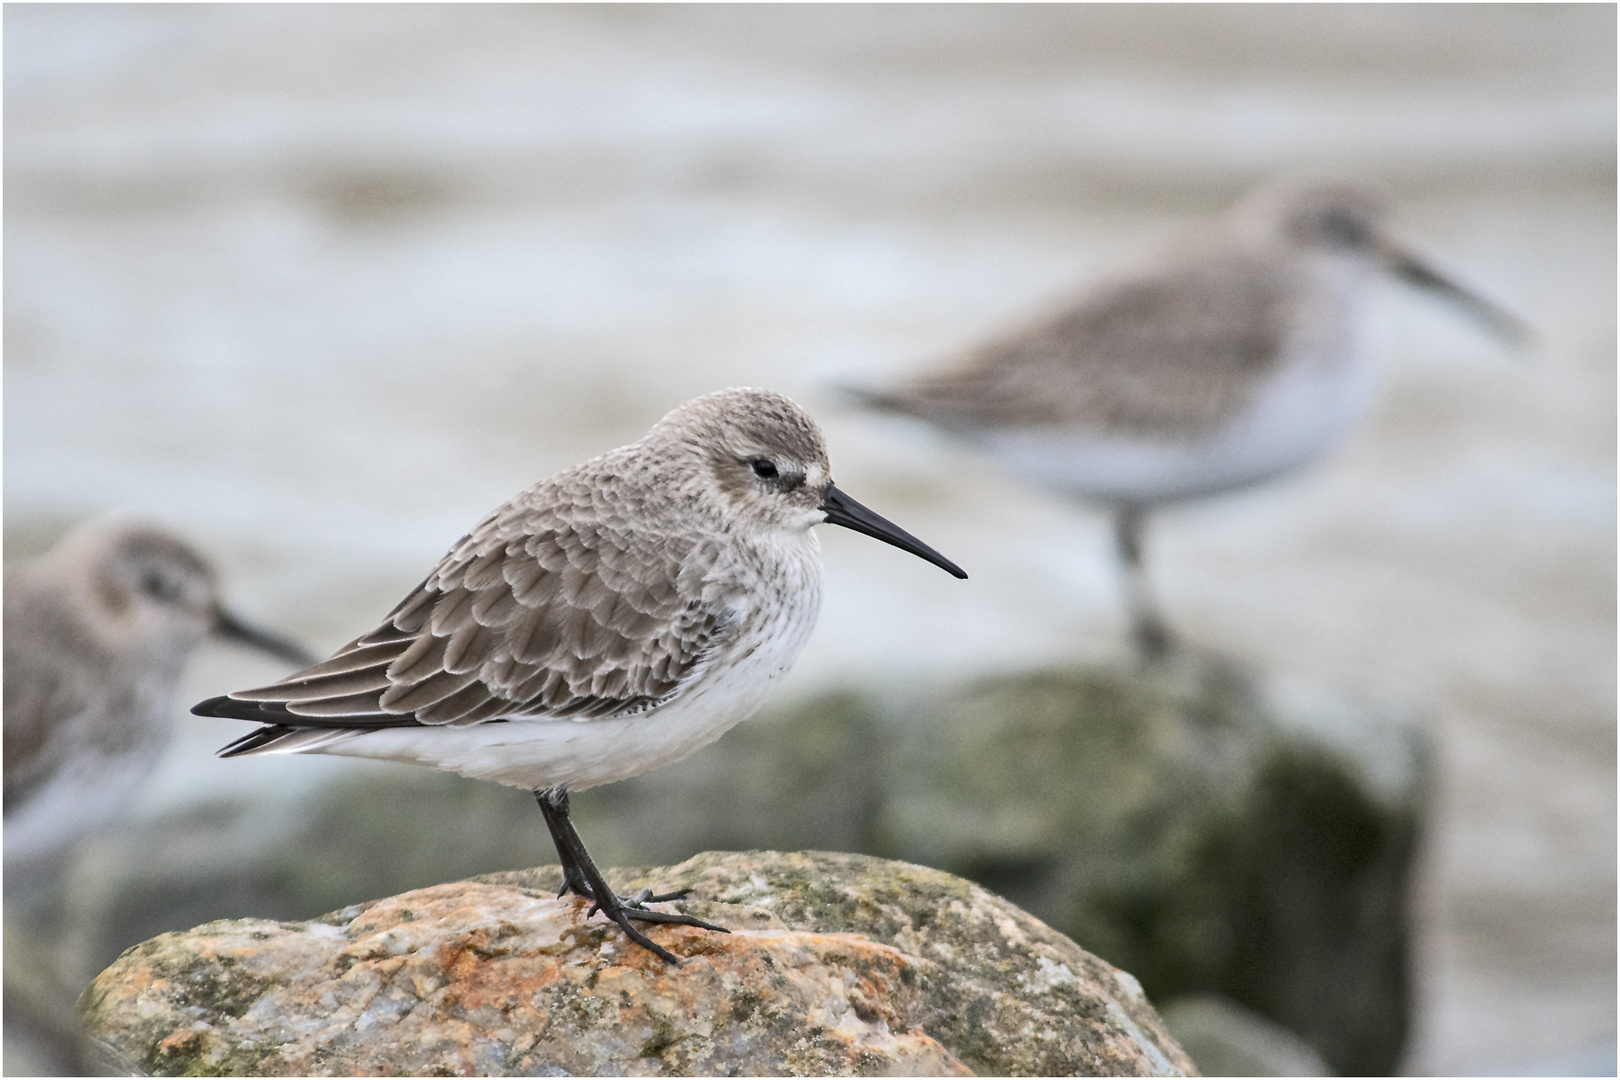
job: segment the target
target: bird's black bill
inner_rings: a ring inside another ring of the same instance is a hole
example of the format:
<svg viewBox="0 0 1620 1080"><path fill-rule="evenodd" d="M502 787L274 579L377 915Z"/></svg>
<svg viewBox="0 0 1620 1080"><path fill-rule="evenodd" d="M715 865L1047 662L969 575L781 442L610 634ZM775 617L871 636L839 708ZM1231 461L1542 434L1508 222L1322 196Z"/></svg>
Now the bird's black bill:
<svg viewBox="0 0 1620 1080"><path fill-rule="evenodd" d="M318 658L289 640L251 625L224 609L218 609L212 630L220 638L254 648L299 666L307 666L316 663Z"/></svg>
<svg viewBox="0 0 1620 1080"><path fill-rule="evenodd" d="M966 579L968 575L962 569L926 544L848 496L834 486L830 486L819 509L826 514L825 520L829 523L842 526L878 539L933 563L959 579Z"/></svg>
<svg viewBox="0 0 1620 1080"><path fill-rule="evenodd" d="M1533 335L1528 326L1503 308L1455 283L1410 254L1399 251L1390 251L1386 253L1391 271L1402 280L1416 287L1429 291L1468 312L1514 347L1522 347L1530 342Z"/></svg>

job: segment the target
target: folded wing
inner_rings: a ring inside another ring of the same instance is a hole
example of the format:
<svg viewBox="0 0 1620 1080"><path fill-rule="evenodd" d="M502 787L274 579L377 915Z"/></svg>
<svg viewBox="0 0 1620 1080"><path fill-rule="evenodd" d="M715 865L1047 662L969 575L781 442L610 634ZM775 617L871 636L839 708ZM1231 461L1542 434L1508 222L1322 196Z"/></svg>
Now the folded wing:
<svg viewBox="0 0 1620 1080"><path fill-rule="evenodd" d="M916 415L949 429L1005 426L1078 425L1100 431L1177 433L1219 423L1234 407L1228 395L1246 392L1251 371L1276 363L1290 326L1287 320L1294 283L1285 269L1244 254L1221 253L1103 282L1070 307L1004 333L959 357L954 364L922 375L895 392L860 393L869 406ZM1165 381L1184 383L1188 392L1169 396L1161 391Z"/></svg>
<svg viewBox="0 0 1620 1080"><path fill-rule="evenodd" d="M221 750L222 757L275 748L313 749L319 733L414 725L469 725L523 717L587 719L644 710L664 701L698 666L729 625L723 607L703 601L702 582L713 555L698 543L684 550L668 538L626 534L597 521L569 521L515 501L482 522L373 630L349 643L326 661L265 687L209 699L192 710L201 715L251 719L267 725Z"/></svg>

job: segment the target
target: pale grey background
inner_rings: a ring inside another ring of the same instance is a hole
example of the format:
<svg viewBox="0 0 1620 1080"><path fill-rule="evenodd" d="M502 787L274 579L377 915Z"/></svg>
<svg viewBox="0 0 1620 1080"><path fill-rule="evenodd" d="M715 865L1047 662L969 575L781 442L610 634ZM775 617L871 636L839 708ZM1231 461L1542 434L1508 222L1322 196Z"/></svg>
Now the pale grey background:
<svg viewBox="0 0 1620 1080"><path fill-rule="evenodd" d="M829 383L894 375L999 327L1155 244L1278 168L1335 163L1384 181L1415 244L1543 332L1533 357L1516 357L1445 310L1385 288L1376 303L1388 360L1385 390L1369 423L1324 466L1261 491L1164 516L1152 554L1167 607L1189 633L1268 667L1414 702L1434 716L1443 756L1419 909L1420 1010L1408 1070L1469 1073L1559 1063L1615 1040L1615 18L1614 7L642 7L9 6L5 15L5 554L36 551L75 518L117 507L171 522L220 560L235 607L326 649L369 627L471 522L535 478L634 437L675 402L729 384L763 384L798 397L825 423L840 485L969 567L969 584L852 534L824 537L830 585L821 624L784 695L847 680L944 677L1124 652L1103 518L1025 487L909 426L842 411ZM216 762L209 753L239 728L189 718L143 801L146 812L233 788L330 783L351 765L316 758ZM277 674L257 659L213 647L198 655L183 691L186 702Z"/></svg>

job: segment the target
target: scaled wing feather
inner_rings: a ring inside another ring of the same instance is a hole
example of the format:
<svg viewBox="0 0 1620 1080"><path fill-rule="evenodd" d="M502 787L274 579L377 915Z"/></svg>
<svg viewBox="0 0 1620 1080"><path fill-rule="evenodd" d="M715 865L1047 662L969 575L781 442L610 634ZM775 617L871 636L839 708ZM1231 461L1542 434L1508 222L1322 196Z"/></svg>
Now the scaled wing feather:
<svg viewBox="0 0 1620 1080"><path fill-rule="evenodd" d="M383 623L322 663L272 685L206 703L214 714L262 720L285 731L233 743L232 753L283 748L303 728L360 730L404 724L473 724L518 717L591 718L641 710L668 697L693 672L730 623L723 609L701 600L701 590L661 585L665 580L701 583L710 567L690 565L714 557L708 544L673 552L664 538L620 533L598 522L574 525L557 511L541 511L519 499L493 515L460 542Z"/></svg>

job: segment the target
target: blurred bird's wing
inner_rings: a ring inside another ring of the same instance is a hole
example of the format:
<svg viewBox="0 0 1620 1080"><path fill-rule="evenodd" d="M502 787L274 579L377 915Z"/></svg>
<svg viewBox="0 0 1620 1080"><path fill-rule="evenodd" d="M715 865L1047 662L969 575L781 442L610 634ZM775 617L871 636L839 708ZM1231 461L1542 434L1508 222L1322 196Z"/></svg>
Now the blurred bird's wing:
<svg viewBox="0 0 1620 1080"><path fill-rule="evenodd" d="M70 639L83 638L63 615L63 605L52 603L25 571L8 571L5 576L4 623L3 758L3 802L8 811L23 803L56 772L66 755L59 736L72 727L72 719L95 706L94 691L100 683L93 668L111 662L87 641Z"/></svg>
<svg viewBox="0 0 1620 1080"><path fill-rule="evenodd" d="M1228 248L1215 248L1195 258L1173 261L1101 284L1067 308L999 336L963 355L956 363L918 377L895 391L862 393L868 405L918 416L948 429L1057 425L1106 431L1189 433L1216 426L1232 414L1235 395L1245 394L1258 373L1280 361L1292 328L1289 316L1298 284L1288 263ZM1179 385L1181 392L1165 394L1165 385Z"/></svg>
<svg viewBox="0 0 1620 1080"><path fill-rule="evenodd" d="M357 730L414 725L469 725L520 717L586 719L646 710L671 696L730 628L729 608L704 589L720 550L712 542L630 532L549 506L532 490L485 518L377 628L341 648L332 658L269 686L210 699L192 709L198 714L256 720L284 730L255 732L222 751L226 756L263 748L270 739L308 728Z"/></svg>
<svg viewBox="0 0 1620 1080"><path fill-rule="evenodd" d="M72 719L92 707L85 680L73 678L70 672L35 670L33 674L13 673L23 665L15 664L11 649L7 649L4 696L3 805L7 812L24 803L45 784L65 761L65 746L51 736L73 725Z"/></svg>

